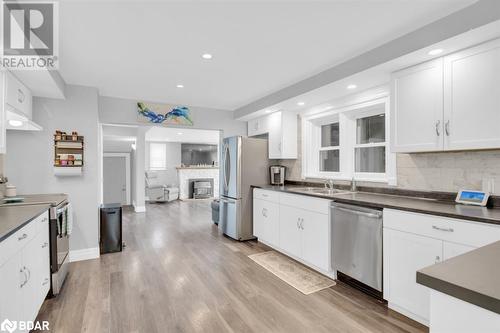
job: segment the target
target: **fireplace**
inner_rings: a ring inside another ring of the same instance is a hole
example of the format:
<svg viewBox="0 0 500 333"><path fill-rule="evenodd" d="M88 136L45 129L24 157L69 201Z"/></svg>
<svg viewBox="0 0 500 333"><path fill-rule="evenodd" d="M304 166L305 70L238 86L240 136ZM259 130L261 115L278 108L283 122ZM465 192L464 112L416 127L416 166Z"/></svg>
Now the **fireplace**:
<svg viewBox="0 0 500 333"><path fill-rule="evenodd" d="M189 179L189 198L196 199L203 199L212 198L214 195L214 182L213 178L200 178L198 179Z"/></svg>

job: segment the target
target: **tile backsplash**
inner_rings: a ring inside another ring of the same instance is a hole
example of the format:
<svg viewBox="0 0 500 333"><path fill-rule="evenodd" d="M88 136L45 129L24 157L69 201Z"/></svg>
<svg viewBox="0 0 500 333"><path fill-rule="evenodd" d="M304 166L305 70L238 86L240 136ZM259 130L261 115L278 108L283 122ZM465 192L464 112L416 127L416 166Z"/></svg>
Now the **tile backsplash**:
<svg viewBox="0 0 500 333"><path fill-rule="evenodd" d="M474 189L479 190L483 189L483 183L493 183L493 194L500 195L500 150L490 150L486 151L446 152L409 154L397 154L397 188L419 190L457 192L460 188ZM298 143L299 155L297 160L281 160L276 162L287 167L286 180L302 180L301 175L302 164L301 155L301 147L300 120L298 125ZM360 185L389 187L381 183L360 182ZM307 179L313 182L314 179Z"/></svg>

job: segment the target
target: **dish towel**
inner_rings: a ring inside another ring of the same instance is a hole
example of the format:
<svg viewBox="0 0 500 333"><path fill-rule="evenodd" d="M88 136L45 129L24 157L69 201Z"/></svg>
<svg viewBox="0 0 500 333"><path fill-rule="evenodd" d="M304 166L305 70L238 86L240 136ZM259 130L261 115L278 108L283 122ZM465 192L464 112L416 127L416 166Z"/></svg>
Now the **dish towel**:
<svg viewBox="0 0 500 333"><path fill-rule="evenodd" d="M66 222L66 233L67 235L71 235L73 226L73 208L70 202L67 206L66 213L67 215L65 220Z"/></svg>

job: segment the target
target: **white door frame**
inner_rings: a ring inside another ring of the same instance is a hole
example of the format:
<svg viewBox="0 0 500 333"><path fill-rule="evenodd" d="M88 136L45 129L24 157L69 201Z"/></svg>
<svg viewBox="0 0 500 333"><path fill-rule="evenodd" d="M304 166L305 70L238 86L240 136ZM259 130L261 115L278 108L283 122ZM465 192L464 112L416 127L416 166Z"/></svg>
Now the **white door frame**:
<svg viewBox="0 0 500 333"><path fill-rule="evenodd" d="M131 184L130 159L130 153L103 153L103 165L104 163L104 158L107 157L124 157L126 162L126 204L129 205L131 204Z"/></svg>

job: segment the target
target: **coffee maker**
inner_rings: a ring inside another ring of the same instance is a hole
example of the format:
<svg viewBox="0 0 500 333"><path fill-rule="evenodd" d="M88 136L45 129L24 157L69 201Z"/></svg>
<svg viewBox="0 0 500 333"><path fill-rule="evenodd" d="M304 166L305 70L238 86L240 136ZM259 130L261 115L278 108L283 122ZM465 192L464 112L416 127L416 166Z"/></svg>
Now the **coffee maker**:
<svg viewBox="0 0 500 333"><path fill-rule="evenodd" d="M270 166L270 181L271 185L284 185L285 181L285 175L286 169L284 166L278 165L274 165Z"/></svg>

